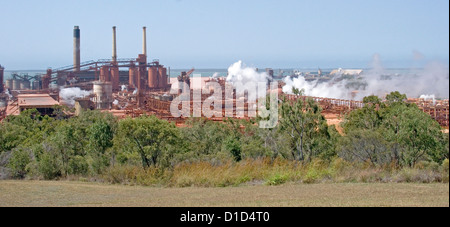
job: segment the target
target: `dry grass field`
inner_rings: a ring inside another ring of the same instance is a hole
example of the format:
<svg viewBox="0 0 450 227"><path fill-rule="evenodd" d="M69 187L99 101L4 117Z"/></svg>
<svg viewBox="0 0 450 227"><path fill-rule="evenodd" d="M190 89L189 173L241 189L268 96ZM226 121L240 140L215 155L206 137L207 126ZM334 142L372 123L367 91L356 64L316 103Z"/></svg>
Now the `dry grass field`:
<svg viewBox="0 0 450 227"><path fill-rule="evenodd" d="M436 206L449 207L449 184L419 184L387 183L363 183L353 184L349 183L299 184L290 183L278 186L268 186L262 185L219 188L203 188L199 187L171 188L112 185L92 183L61 181L0 181L0 207L15 206L126 206L176 207L181 206L207 207L214 206L222 207L226 206L277 207L330 206L375 206L379 207L402 206Z"/></svg>

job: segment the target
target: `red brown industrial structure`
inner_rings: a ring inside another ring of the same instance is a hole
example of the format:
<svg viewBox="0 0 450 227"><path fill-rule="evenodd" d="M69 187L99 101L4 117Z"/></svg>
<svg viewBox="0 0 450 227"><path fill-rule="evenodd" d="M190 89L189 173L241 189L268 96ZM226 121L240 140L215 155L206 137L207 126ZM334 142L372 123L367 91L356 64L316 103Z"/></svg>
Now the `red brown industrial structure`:
<svg viewBox="0 0 450 227"><path fill-rule="evenodd" d="M0 93L1 95L4 91L4 83L3 85L4 81L4 69L0 64Z"/></svg>
<svg viewBox="0 0 450 227"><path fill-rule="evenodd" d="M55 69L48 68L45 74L41 75L38 89L33 93L48 94L55 99L59 100L50 83L55 83L59 86L70 87L79 87L86 90L94 90L94 95L78 100L75 106L81 108L96 107L106 109L117 116L124 117L128 116L135 117L145 114L153 114L164 119L176 122L180 124L184 122L185 118L174 118L170 113L170 104L175 95L167 94L171 87L166 67L156 60L147 63L146 27L143 27L143 51L137 58L117 59L116 34L116 27L113 27L113 39L112 58L85 62L80 62L80 27L74 26L74 64L69 66ZM310 97L320 104L325 116L340 116L353 110L363 107L364 103L357 101L316 97ZM445 128L449 127L449 104L448 100L433 102L420 99L409 99L408 102L416 103L420 109L429 114ZM4 94L3 75L4 70L0 65L0 121L7 114L17 114L21 110L17 92L13 94L13 99L9 101L10 105L6 108L2 108L2 100L8 100ZM193 90L190 76L194 69L187 72L183 72L177 77L177 81L185 86L179 88L178 94L188 91L193 98ZM218 113L211 120L222 121L225 114L225 78L220 78L213 79L222 86L223 97L222 102L222 113ZM194 113L194 106L198 106L210 96L201 94L201 101L190 101L190 113ZM279 93L289 101L308 98L305 96L283 94L279 88ZM233 96L233 116L236 116L237 107L236 102L236 96ZM243 111L247 114L250 104L245 102ZM36 108L48 109L49 105L40 107L37 104ZM29 96L37 100L43 95ZM97 105L89 104L89 100L100 103ZM41 103L50 103L45 95L46 101ZM122 90L123 85L128 89ZM242 117L249 118L248 114ZM23 94L29 92L20 91ZM116 101L114 105L112 100ZM123 71L120 69L128 69Z"/></svg>

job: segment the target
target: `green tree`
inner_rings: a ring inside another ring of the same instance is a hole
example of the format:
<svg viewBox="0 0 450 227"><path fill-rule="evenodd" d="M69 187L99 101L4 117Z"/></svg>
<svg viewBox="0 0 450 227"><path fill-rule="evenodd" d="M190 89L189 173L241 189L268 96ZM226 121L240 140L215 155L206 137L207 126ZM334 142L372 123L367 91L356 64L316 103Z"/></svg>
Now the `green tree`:
<svg viewBox="0 0 450 227"><path fill-rule="evenodd" d="M242 151L241 144L239 140L240 139L233 136L229 136L225 141L224 145L226 150L230 152L232 155L234 159L234 160L238 162L242 160Z"/></svg>
<svg viewBox="0 0 450 227"><path fill-rule="evenodd" d="M15 149L12 153L12 155L9 161L8 166L12 171L14 177L21 178L25 177L27 171L26 170L27 165L31 162L31 160L30 153L24 149Z"/></svg>
<svg viewBox="0 0 450 227"><path fill-rule="evenodd" d="M339 155L347 160L364 162L368 161L373 165L385 164L390 163L393 159L389 147L389 143L385 140L383 136L383 132L379 130L378 131L359 129L350 132L344 137L340 140L339 145Z"/></svg>
<svg viewBox="0 0 450 227"><path fill-rule="evenodd" d="M445 146L441 140L442 136L439 124L435 121L427 114L420 110L416 105L412 105L405 102L407 96L396 92L391 92L387 97L387 105L379 104L376 106L369 104L358 110L353 111L347 115L343 123L344 133L349 134L355 131L368 134L373 137L375 136L370 134L378 130L389 145L390 156L400 165L414 166L419 160L443 160L445 156ZM371 100L371 104L376 98L372 96L364 98L366 101Z"/></svg>
<svg viewBox="0 0 450 227"><path fill-rule="evenodd" d="M19 116L11 115L6 118L0 125L0 153L5 151L9 151L17 147L41 142L42 140L43 133L50 129L51 132L52 124L53 120L47 116L41 116L37 110L32 109L23 111Z"/></svg>
<svg viewBox="0 0 450 227"><path fill-rule="evenodd" d="M293 158L297 160L305 160L309 161L314 157L318 156L321 152L319 144L320 145L324 139L326 140L329 135L328 128L325 118L321 114L321 109L319 105L310 98L302 99L304 98L299 98L293 104L285 100L280 108L281 114L280 125L280 129L286 132L290 135L293 147L296 152L293 153Z"/></svg>
<svg viewBox="0 0 450 227"><path fill-rule="evenodd" d="M188 154L185 155L184 158L189 159L199 160L210 159L217 155L221 150L223 142L226 136L227 136L225 126L224 124L215 122L204 118L190 118L186 123L187 127L181 128L180 130L184 141L188 144L189 150Z"/></svg>
<svg viewBox="0 0 450 227"><path fill-rule="evenodd" d="M229 118L224 121L224 137L225 139L223 143L223 149L229 154L233 157L234 161L240 161L243 159L242 154L242 138L244 137L243 132L244 134L245 126L242 124L246 122L244 121L238 120L230 118Z"/></svg>
<svg viewBox="0 0 450 227"><path fill-rule="evenodd" d="M176 150L177 141L180 137L179 132L175 125L166 121L158 119L154 116L143 116L133 119L130 118L119 121L118 131L116 136L117 140L113 141L116 147L123 152L138 152L142 161L142 166L145 168L158 165L168 165Z"/></svg>
<svg viewBox="0 0 450 227"><path fill-rule="evenodd" d="M386 101L388 105L403 104L404 104L404 102L407 98L406 94L401 94L400 92L396 91L394 92L392 92L386 96Z"/></svg>
<svg viewBox="0 0 450 227"><path fill-rule="evenodd" d="M58 157L59 155L58 153L54 151L49 151L51 152L44 152L38 164L38 168L40 173L43 175L44 179L49 180L51 180L59 177L62 176L62 166L60 160L62 159Z"/></svg>
<svg viewBox="0 0 450 227"><path fill-rule="evenodd" d="M402 105L391 109L387 116L385 127L389 128L391 132L384 134L388 137L388 141L392 141L398 144L403 148L399 154L398 157L401 162L409 166L414 166L419 160L428 158L427 156L440 148L439 139L442 135L439 124L428 115L415 106L409 106Z"/></svg>
<svg viewBox="0 0 450 227"><path fill-rule="evenodd" d="M89 136L89 148L98 152L103 153L107 150L105 149L112 147L113 143L112 141L114 134L112 130L112 128L107 122L103 121L98 121L90 126L87 131L87 135Z"/></svg>
<svg viewBox="0 0 450 227"><path fill-rule="evenodd" d="M78 174L85 175L88 173L89 169L89 165L86 160L86 158L82 156L77 155L70 159L69 164L69 174Z"/></svg>
<svg viewBox="0 0 450 227"><path fill-rule="evenodd" d="M363 98L363 103L368 104L379 105L383 102L382 101L379 97L375 95L370 95L372 96L367 96Z"/></svg>
<svg viewBox="0 0 450 227"><path fill-rule="evenodd" d="M359 129L376 130L381 124L383 119L382 112L377 109L376 105L368 104L363 107L363 108L352 111L346 115L342 125L345 133Z"/></svg>
<svg viewBox="0 0 450 227"><path fill-rule="evenodd" d="M22 126L18 125L16 125L7 121L0 123L0 154L3 152L9 151L21 144L22 144L24 140L25 140L27 135L26 128Z"/></svg>

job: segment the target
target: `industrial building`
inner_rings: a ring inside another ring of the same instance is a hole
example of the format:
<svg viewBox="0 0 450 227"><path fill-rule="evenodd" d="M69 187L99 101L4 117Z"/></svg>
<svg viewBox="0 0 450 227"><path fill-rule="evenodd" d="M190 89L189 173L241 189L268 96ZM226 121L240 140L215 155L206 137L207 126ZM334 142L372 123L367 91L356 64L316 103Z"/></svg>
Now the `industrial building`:
<svg viewBox="0 0 450 227"><path fill-rule="evenodd" d="M54 112L54 107L59 105L59 102L54 99L48 94L22 94L18 95L18 107L20 112L22 112L29 109L35 109L41 113L43 115L52 115Z"/></svg>
<svg viewBox="0 0 450 227"><path fill-rule="evenodd" d="M75 115L79 115L84 109L97 109L110 112L119 117L135 117L145 114L151 114L163 119L182 124L185 119L172 117L170 110L171 101L177 96L182 93L193 95L196 79L200 79L202 83L214 80L220 84L225 93L225 80L221 78L190 78L195 69L185 72L172 79L172 83L184 84L184 87L178 87L178 94L172 95L168 93L172 86L170 78L170 69L161 64L159 60L148 61L146 26L142 28L142 53L138 54L136 58L118 58L116 40L116 26L112 27L112 54L110 59L102 59L94 61L81 62L81 30L79 26L74 26L73 33L73 65L57 68L48 68L44 74L34 76L14 74L4 83L4 69L0 64L0 121L7 115L19 114L23 110L34 108L43 114L52 114L55 105L63 105L58 94L61 87L67 88L76 87L88 91L93 91L88 96L74 99ZM363 103L356 101L313 97L322 107L325 114L332 114L337 116L352 110L363 107ZM430 103L424 103L418 99L418 104L423 111L428 113L444 127L448 127L448 100L435 106ZM304 75L306 80L327 80L332 76L344 76L359 77L364 71L360 69L335 69L326 77L319 68L317 74ZM255 103L247 103L239 110L236 105L237 99L234 95L232 98L223 98L223 110L225 110L225 101L233 103L234 117L237 111L243 111L248 114L248 108ZM280 82L278 92L289 100L293 100L305 97L282 94L281 90L282 82ZM275 78L273 69L265 68L269 82ZM190 113L194 112L194 106L198 105L198 100L190 102ZM200 102L205 101L210 95L202 95ZM215 117L211 120L222 121L223 117ZM6 95L6 91L13 96ZM245 114L243 118L249 118Z"/></svg>
<svg viewBox="0 0 450 227"><path fill-rule="evenodd" d="M167 98L167 92L171 86L169 79L169 70L157 60L147 61L146 27L143 27L142 40L142 53L138 54L137 58L117 58L116 27L112 27L112 59L102 59L95 61L81 62L81 30L79 26L74 26L73 33L73 65L57 68L48 68L45 74L33 76L14 74L6 82L6 86L3 85L3 68L1 67L0 101L2 118L7 114L16 114L22 110L33 107L40 108L43 112L50 111L49 105L59 105L58 98L50 100L48 95L58 93L60 87L78 87L84 90L93 91L91 95L83 101L78 100L78 110L86 107L106 110L119 109L126 106L134 111L145 108L146 104L152 102L147 99L159 98L164 96L164 100L171 100L172 97ZM4 94L5 88L13 95L11 99ZM120 103L113 105L114 101L118 102L118 100L126 101L126 104ZM9 102L9 111L5 110ZM130 100L125 100L127 96ZM31 94L35 96L26 96Z"/></svg>
<svg viewBox="0 0 450 227"><path fill-rule="evenodd" d="M55 83L59 86L84 86L88 85L93 86L88 82L96 81L111 82L113 91L116 92L120 90L120 85L126 85L133 89L141 85L140 90L151 91L164 91L168 89L168 69L158 62L160 60L154 60L151 62L147 63L146 36L146 27L143 27L143 49L142 54L139 54L137 58L129 58L119 59L117 55L116 36L116 27L111 28L113 32L112 45L112 59L102 59L94 61L81 62L80 57L81 48L80 43L81 35L79 26L75 26L73 34L74 43L73 50L73 65L55 69L48 69L46 74L42 76L42 89L48 89L50 83Z"/></svg>

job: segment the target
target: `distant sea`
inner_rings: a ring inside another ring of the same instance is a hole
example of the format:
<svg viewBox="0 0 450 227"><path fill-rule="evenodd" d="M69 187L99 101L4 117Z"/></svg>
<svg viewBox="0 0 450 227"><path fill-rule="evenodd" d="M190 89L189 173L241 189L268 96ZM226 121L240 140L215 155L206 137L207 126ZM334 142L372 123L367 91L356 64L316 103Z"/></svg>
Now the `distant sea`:
<svg viewBox="0 0 450 227"><path fill-rule="evenodd" d="M229 69L195 69L191 76L198 77L212 77L216 72L219 77L226 77ZM306 73L309 72L317 72L319 68L302 68L296 69L290 68L288 69L274 69L274 75L277 76L283 74L283 76L287 76L292 74L295 71ZM45 74L46 70L8 70L6 69L4 73L5 80L10 79L12 74L16 73L20 75L27 74L31 76L38 74ZM392 69L385 69L383 73L394 74L411 74L419 72L424 69L401 69L403 68L396 69ZM169 73L171 78L179 76L181 72L185 71L189 71L191 69L171 69ZM323 73L329 73L336 68L321 68ZM265 69L259 69L259 72L265 72Z"/></svg>

